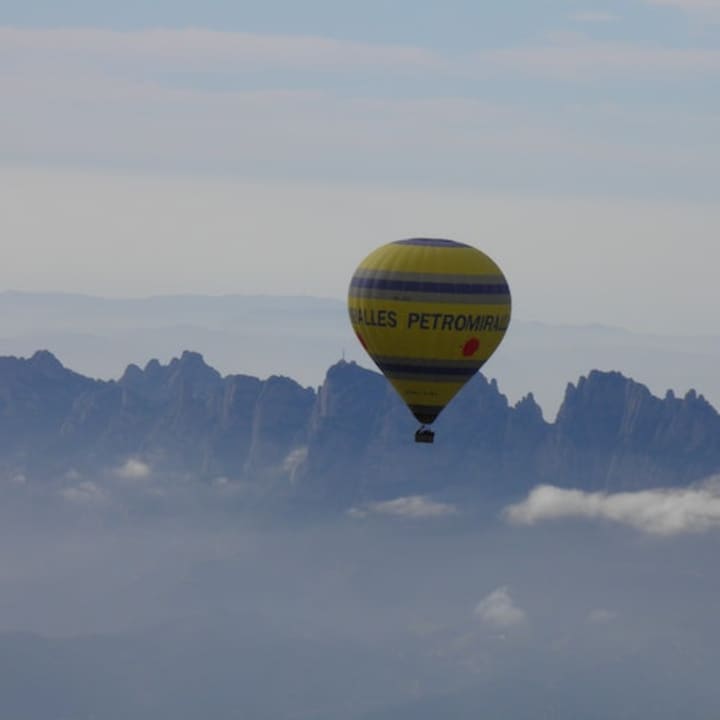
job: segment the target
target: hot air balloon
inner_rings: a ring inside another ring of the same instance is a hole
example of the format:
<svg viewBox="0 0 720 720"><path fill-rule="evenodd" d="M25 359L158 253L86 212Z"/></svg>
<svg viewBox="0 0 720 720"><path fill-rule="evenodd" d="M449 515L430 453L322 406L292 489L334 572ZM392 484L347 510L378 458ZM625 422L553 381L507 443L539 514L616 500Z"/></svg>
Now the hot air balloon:
<svg viewBox="0 0 720 720"><path fill-rule="evenodd" d="M412 238L389 243L378 248L362 261L352 277L348 297L348 308L351 322L357 338L421 424L414 437L417 442L433 443L434 433L428 428L451 400L490 357L502 340L510 322L511 298L507 281L497 264L485 254L472 246L446 239Z"/></svg>

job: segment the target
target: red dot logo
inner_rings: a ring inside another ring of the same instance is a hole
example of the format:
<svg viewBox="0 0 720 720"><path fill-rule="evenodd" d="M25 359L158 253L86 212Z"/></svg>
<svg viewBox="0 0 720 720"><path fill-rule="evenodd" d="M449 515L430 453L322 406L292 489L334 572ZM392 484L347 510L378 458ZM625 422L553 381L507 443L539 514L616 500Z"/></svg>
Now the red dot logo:
<svg viewBox="0 0 720 720"><path fill-rule="evenodd" d="M478 338L471 338L463 345L462 350L462 355L465 357L471 357L478 351L480 344Z"/></svg>

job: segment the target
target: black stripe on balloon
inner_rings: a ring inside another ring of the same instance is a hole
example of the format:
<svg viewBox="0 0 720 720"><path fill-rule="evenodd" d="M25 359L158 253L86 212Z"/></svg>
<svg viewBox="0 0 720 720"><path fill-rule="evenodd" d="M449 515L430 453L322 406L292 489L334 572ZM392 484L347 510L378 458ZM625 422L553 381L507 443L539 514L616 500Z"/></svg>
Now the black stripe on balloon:
<svg viewBox="0 0 720 720"><path fill-rule="evenodd" d="M454 283L441 283L426 281L409 281L387 280L376 278L353 277L351 281L351 288L370 290L381 290L426 293L461 294L496 295L509 295L509 286L505 283L494 284Z"/></svg>
<svg viewBox="0 0 720 720"><path fill-rule="evenodd" d="M472 377L478 370L478 366L472 367L465 367L434 365L421 365L379 362L377 364L383 373L391 376L400 374L405 375L441 376L443 379L450 378L459 380Z"/></svg>
<svg viewBox="0 0 720 720"><path fill-rule="evenodd" d="M418 421L424 424L431 424L437 417L442 410L444 406L430 406L409 404L409 408Z"/></svg>

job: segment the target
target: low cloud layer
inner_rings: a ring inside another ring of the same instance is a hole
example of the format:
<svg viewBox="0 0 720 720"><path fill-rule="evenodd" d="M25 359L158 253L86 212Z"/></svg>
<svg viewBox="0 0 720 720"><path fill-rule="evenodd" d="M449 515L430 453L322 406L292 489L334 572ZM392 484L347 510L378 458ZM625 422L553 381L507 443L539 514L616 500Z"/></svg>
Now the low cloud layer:
<svg viewBox="0 0 720 720"><path fill-rule="evenodd" d="M532 525L542 521L569 518L584 518L606 520L626 525L650 534L668 536L686 533L706 531L720 527L720 482L709 482L703 486L677 489L661 489L616 493L587 492L544 485L536 487L524 501L506 508L505 516L512 523L523 525Z"/></svg>
<svg viewBox="0 0 720 720"><path fill-rule="evenodd" d="M396 498L392 500L369 503L360 507L352 508L349 512L350 516L363 518L369 515L381 515L417 519L446 517L457 513L457 508L451 504L434 501L425 496L416 495Z"/></svg>
<svg viewBox="0 0 720 720"><path fill-rule="evenodd" d="M500 587L488 595L479 602L474 611L475 616L485 624L504 629L522 624L526 621L526 613L515 604L507 587Z"/></svg>

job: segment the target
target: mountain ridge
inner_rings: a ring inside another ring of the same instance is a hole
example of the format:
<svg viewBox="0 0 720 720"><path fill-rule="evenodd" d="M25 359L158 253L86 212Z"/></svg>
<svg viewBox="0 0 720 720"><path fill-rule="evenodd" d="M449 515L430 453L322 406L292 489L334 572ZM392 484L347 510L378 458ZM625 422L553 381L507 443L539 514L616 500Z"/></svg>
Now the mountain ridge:
<svg viewBox="0 0 720 720"><path fill-rule="evenodd" d="M239 369L258 377L286 374L290 366L294 380L317 387L323 382L327 368L342 357L374 370L373 366L352 333L344 300L331 298L242 295L163 295L147 298L69 297L61 293L32 294L0 292L0 355L30 356L40 347L49 349L68 367L89 376L107 380L120 378L126 367L140 358L158 358L165 364L188 348L200 351L211 365L227 375ZM691 387L699 388L720 408L720 335L682 335L682 328L666 328L670 334L657 334L601 324L567 325L514 317L510 330L488 367L513 403L532 390L548 418L555 418L568 379L577 378L592 368L621 371L626 375L639 378L656 394L662 395L668 387L683 395ZM288 365L288 352L292 352L292 366Z"/></svg>
<svg viewBox="0 0 720 720"><path fill-rule="evenodd" d="M205 482L216 480L249 485L260 494L305 497L319 501L344 504L408 494L441 492L454 487L513 497L542 482L591 490L624 490L690 484L720 471L720 414L702 395L691 389L681 398L669 391L660 399L643 385L617 372L592 371L568 386L556 420L548 423L531 392L512 406L495 381L478 374L438 418L436 444L428 449L416 446L412 437L417 424L382 375L343 360L331 366L318 389L302 386L289 377L273 375L265 380L240 374L222 376L196 352L186 351L166 365L151 359L143 368L132 363L117 380L93 380L67 369L49 351L38 351L29 358L0 357L0 480L21 476L34 483L75 475L94 476L114 470L133 459L153 473Z"/></svg>

